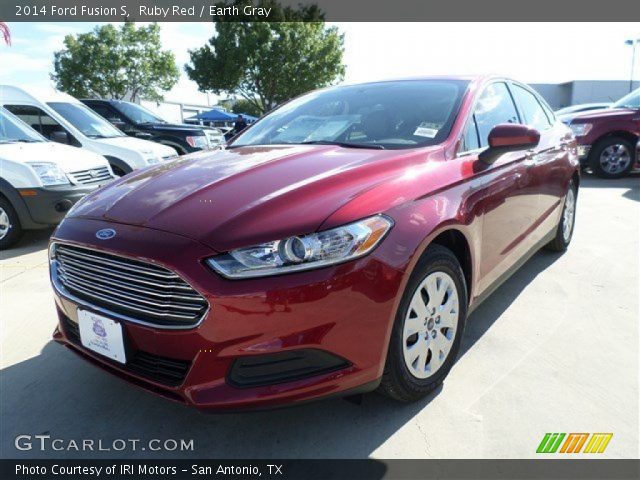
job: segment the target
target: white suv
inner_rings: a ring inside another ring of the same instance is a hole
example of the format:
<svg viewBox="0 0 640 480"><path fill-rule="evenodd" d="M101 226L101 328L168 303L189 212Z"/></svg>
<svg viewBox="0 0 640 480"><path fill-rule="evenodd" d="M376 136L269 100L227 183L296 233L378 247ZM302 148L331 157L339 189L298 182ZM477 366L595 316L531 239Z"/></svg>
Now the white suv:
<svg viewBox="0 0 640 480"><path fill-rule="evenodd" d="M12 86L0 85L0 105L4 107L47 138L53 141L78 147L103 155L109 162L115 174L121 176L140 168L177 158L177 153L174 148L145 140L129 137L94 112L80 101L71 96L53 89L42 91L30 91Z"/></svg>
<svg viewBox="0 0 640 480"><path fill-rule="evenodd" d="M20 238L23 230L45 228L59 223L68 211L79 199L115 178L107 161L104 157L88 151L54 143L49 141L0 106L0 251L8 248Z"/></svg>

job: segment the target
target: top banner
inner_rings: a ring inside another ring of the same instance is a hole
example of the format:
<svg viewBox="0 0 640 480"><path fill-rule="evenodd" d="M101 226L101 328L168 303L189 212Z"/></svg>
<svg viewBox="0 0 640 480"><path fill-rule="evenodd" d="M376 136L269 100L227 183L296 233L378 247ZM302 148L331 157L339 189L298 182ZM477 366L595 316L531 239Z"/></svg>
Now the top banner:
<svg viewBox="0 0 640 480"><path fill-rule="evenodd" d="M640 2L632 0L608 0L606 2L591 0L338 0L163 0L0 0L0 22L71 22L92 21L117 22L121 21L154 22L252 21L309 21L320 18L326 21L383 22L426 21L627 21L640 18ZM305 18L292 18L287 15L287 6L296 9L301 5L307 7Z"/></svg>

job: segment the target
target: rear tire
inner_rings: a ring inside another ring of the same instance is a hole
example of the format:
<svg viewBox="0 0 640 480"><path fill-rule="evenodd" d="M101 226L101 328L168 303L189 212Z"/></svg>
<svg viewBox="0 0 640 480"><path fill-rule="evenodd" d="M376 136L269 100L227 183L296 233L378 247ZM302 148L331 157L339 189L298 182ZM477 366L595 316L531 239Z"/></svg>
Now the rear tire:
<svg viewBox="0 0 640 480"><path fill-rule="evenodd" d="M632 169L635 163L635 145L624 138L612 136L601 140L595 144L589 156L589 166L596 175L602 178L613 179L621 178L627 176Z"/></svg>
<svg viewBox="0 0 640 480"><path fill-rule="evenodd" d="M571 180L566 194L560 221L558 225L554 239L544 247L548 250L558 252L565 252L567 249L571 241L575 224L575 216L578 190L573 179Z"/></svg>
<svg viewBox="0 0 640 480"><path fill-rule="evenodd" d="M381 384L379 390L385 395L401 402L413 402L423 398L439 386L452 368L459 350L467 313L467 289L462 269L454 254L448 249L438 245L431 245L416 266L407 285L397 312L388 348L388 352Z"/></svg>
<svg viewBox="0 0 640 480"><path fill-rule="evenodd" d="M9 201L4 198L0 197L0 250L4 250L9 248L15 244L21 237L23 232L17 213Z"/></svg>

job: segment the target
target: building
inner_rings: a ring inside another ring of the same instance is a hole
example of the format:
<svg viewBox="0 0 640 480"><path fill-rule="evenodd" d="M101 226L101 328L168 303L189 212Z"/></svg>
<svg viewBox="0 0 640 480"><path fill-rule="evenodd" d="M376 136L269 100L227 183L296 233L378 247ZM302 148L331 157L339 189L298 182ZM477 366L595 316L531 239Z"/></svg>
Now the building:
<svg viewBox="0 0 640 480"><path fill-rule="evenodd" d="M554 110L573 105L586 103L605 102L613 102L630 92L630 84L629 80L575 80L567 82L554 84L531 83L531 86L542 95ZM640 87L640 81L634 81L632 90Z"/></svg>
<svg viewBox="0 0 640 480"><path fill-rule="evenodd" d="M208 105L170 101L162 101L158 102L150 100L145 100L143 99L139 101L140 105L150 110L169 122L178 123L186 123L186 119L199 114L210 110L213 108L223 109L215 105Z"/></svg>

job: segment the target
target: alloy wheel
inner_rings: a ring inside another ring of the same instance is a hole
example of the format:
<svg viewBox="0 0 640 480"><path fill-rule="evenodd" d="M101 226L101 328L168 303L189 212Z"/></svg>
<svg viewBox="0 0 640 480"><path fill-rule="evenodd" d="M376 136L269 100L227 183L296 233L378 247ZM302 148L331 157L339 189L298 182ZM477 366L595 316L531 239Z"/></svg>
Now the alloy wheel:
<svg viewBox="0 0 640 480"><path fill-rule="evenodd" d="M11 227L11 224L7 213L1 206L0 208L0 240L4 239L8 234Z"/></svg>
<svg viewBox="0 0 640 480"><path fill-rule="evenodd" d="M563 216L563 238L566 243L568 243L571 237L574 223L575 215L575 193L573 188L569 188L566 196L564 209Z"/></svg>
<svg viewBox="0 0 640 480"><path fill-rule="evenodd" d="M405 318L403 330L403 351L405 364L411 374L416 378L423 379L429 378L437 372L446 360L452 348L454 341L458 324L459 310L459 300L457 288L453 278L444 272L438 271L430 274L423 280L414 293Z"/></svg>
<svg viewBox="0 0 640 480"><path fill-rule="evenodd" d="M621 173L627 168L631 161L631 154L625 144L614 144L608 146L601 152L599 161L603 171L609 174L615 175Z"/></svg>

